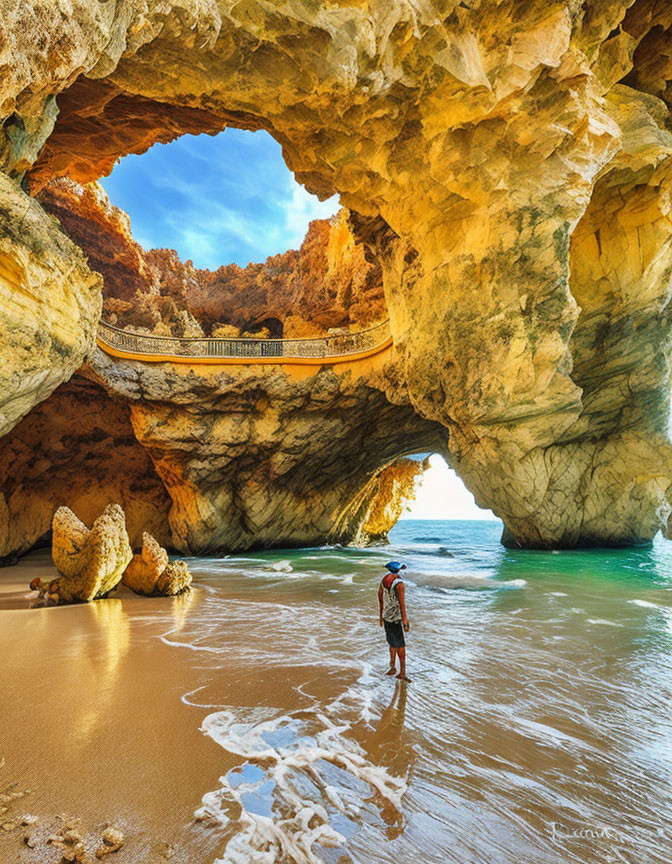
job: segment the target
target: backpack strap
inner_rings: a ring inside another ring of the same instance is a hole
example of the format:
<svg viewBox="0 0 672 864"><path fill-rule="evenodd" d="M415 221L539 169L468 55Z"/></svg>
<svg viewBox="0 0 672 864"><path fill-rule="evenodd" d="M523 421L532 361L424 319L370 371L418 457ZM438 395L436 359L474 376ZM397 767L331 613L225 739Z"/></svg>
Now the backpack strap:
<svg viewBox="0 0 672 864"><path fill-rule="evenodd" d="M401 577L397 576L393 581L390 586L389 589L390 593L398 584L403 584L403 580Z"/></svg>

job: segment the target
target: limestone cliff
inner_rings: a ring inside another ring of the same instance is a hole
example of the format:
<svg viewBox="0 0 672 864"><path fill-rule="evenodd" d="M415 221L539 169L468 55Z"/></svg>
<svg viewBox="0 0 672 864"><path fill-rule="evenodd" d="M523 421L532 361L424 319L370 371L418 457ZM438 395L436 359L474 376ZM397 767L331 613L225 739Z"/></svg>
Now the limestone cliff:
<svg viewBox="0 0 672 864"><path fill-rule="evenodd" d="M126 513L126 523L132 545L141 546L143 530L148 530L164 544L170 541L167 521L170 499L154 470L149 456L134 437L128 407L120 400L111 400L104 390L88 380L75 376L34 409L7 435L0 439L0 558L9 560L33 547L39 541L48 542L53 513L61 505L66 505L86 523L91 525L108 503L119 502Z"/></svg>
<svg viewBox="0 0 672 864"><path fill-rule="evenodd" d="M324 197L338 192L365 257L379 267L396 347L383 372L365 383L372 448L389 412L402 411L402 424L439 424L453 464L482 505L493 509L507 524L507 542L530 546L633 543L649 539L670 515L672 461L666 421L669 387L669 269L672 43L670 5L656 0L492 0L432 2L228 2L173 0L158 5L140 1L56 3L4 4L0 30L7 71L0 84L0 165L36 193L56 176L87 183L110 170L116 158L189 131L217 132L225 126L268 130L282 145L286 162L306 188ZM308 427L320 398L337 413L352 412L352 429L364 428L356 382L332 384L330 371L310 385L286 387L282 411L274 375L198 373L134 368L102 371L131 404L133 424L173 496L172 528L187 546L249 541L257 528L264 544L272 538L261 505L278 514L300 487L289 487L289 498L245 496L244 521L237 518L236 497L258 465L277 483L269 448L254 448L239 482L226 472L227 461L243 460L244 441L273 439L274 423L303 452L287 423L301 417ZM3 180L2 200L13 201L11 259L26 262L42 244L49 266L28 281L45 289L26 297L23 278L9 278L23 304L3 329L57 308L63 292L84 310L89 275L79 256L62 255L64 237L33 200L21 224L24 192ZM42 352L25 375L20 362L2 384L2 401L16 406L9 425L74 369L74 354L59 362ZM405 451L395 442L377 459L357 455L364 480ZM231 441L214 448L187 433L186 416L196 437L221 423ZM331 464L329 452L314 460L308 447L302 479ZM327 529L321 515L309 514L306 538ZM253 409L259 392L276 413ZM338 488L352 498L357 492L346 479ZM231 512L231 529L213 524ZM92 316L78 312L85 333ZM76 261L74 282L64 260Z"/></svg>
<svg viewBox="0 0 672 864"><path fill-rule="evenodd" d="M358 545L366 545L377 542L386 542L390 530L396 524L402 513L413 501L424 472L429 466L429 462L402 458L384 468L373 477L357 498L353 500L345 518L352 520L355 527L353 542Z"/></svg>
<svg viewBox="0 0 672 864"><path fill-rule="evenodd" d="M361 364L341 364L301 373L278 366L184 366L115 360L97 351L91 371L109 391L128 400L134 433L148 453L172 500L169 518L174 549L192 553L277 546L319 545L324 543L381 540L397 518L421 465L400 466L381 476L381 470L405 454L446 449L446 433L441 425L423 420L408 405L393 406L374 383L385 375L385 361L374 357L363 375Z"/></svg>
<svg viewBox="0 0 672 864"><path fill-rule="evenodd" d="M0 435L5 434L35 405L44 399L79 367L95 344L96 327L101 307L101 277L88 269L84 255L58 228L57 224L11 180L0 174Z"/></svg>
<svg viewBox="0 0 672 864"><path fill-rule="evenodd" d="M105 596L118 585L133 555L125 525L124 513L120 505L112 503L106 506L103 512L95 520L90 529L66 506L59 507L54 514L52 526L52 556L54 564L59 573L57 585L49 586L56 600L65 602L90 601Z"/></svg>
<svg viewBox="0 0 672 864"><path fill-rule="evenodd" d="M146 251L133 239L128 215L110 203L103 188L97 184L81 185L66 179L49 182L37 197L46 210L58 218L64 231L86 253L90 267L103 275L104 318L111 323L138 330L144 328L165 335L237 335L262 331L271 336L288 338L323 335L333 328L361 330L386 318L380 266L366 259L363 245L356 244L344 210L332 220L314 220L299 250L291 250L243 268L233 264L212 271L195 268L191 262L182 262L174 250L158 249Z"/></svg>

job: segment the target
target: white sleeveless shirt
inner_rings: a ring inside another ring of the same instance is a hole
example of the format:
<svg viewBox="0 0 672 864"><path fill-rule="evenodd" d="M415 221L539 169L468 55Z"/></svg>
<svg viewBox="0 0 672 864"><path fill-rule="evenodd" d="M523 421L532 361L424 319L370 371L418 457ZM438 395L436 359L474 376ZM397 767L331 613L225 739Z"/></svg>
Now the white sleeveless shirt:
<svg viewBox="0 0 672 864"><path fill-rule="evenodd" d="M383 619L389 622L398 622L402 620L401 609L397 595L396 586L400 584L404 584L401 578L398 575L387 589L382 582L383 598Z"/></svg>

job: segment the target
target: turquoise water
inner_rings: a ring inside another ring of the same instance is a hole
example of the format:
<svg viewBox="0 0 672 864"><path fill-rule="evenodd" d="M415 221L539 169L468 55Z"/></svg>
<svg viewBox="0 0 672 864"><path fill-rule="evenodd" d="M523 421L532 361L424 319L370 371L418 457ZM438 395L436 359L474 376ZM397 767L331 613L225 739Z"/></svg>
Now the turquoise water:
<svg viewBox="0 0 672 864"><path fill-rule="evenodd" d="M240 762L222 779L220 788L205 792L200 816L218 823L227 844L223 863L381 862L548 864L610 861L655 864L672 861L672 544L660 539L650 549L577 551L559 553L508 551L499 545L499 523L405 521L393 529L390 546L367 549L330 548L267 552L223 559L191 559L199 597L178 628L163 637L174 649L194 652L199 670L185 702L205 709L202 729ZM405 561L410 632L408 636L408 687L384 676L388 653L377 620L376 589L386 560ZM233 684L220 670L245 669Z"/></svg>

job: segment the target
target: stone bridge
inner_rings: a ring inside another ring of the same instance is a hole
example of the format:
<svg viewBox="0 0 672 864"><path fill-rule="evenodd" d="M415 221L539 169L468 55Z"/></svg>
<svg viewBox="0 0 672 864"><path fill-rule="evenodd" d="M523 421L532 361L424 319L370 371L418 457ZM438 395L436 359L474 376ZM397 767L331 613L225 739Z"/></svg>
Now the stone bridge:
<svg viewBox="0 0 672 864"><path fill-rule="evenodd" d="M129 331L101 321L99 325L97 343L102 350L115 357L153 362L166 362L197 364L214 364L301 363L312 364L319 360L331 363L350 362L377 354L389 348L392 343L389 319L360 332L302 339L168 337Z"/></svg>

